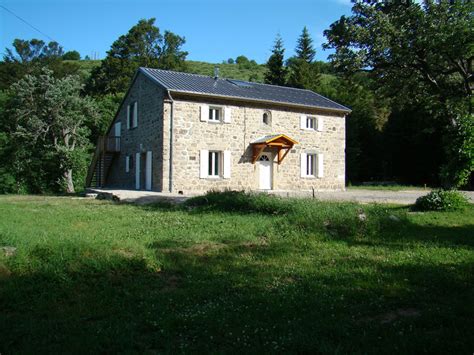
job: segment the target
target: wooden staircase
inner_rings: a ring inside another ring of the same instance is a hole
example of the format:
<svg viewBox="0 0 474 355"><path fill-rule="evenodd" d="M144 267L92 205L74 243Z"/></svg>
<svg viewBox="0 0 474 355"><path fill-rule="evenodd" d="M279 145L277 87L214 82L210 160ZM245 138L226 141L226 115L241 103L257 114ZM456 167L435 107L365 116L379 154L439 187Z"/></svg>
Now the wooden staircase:
<svg viewBox="0 0 474 355"><path fill-rule="evenodd" d="M86 181L86 187L91 187L100 188L105 186L110 168L116 155L120 152L120 137L114 136L101 136L98 140L97 146L88 170Z"/></svg>

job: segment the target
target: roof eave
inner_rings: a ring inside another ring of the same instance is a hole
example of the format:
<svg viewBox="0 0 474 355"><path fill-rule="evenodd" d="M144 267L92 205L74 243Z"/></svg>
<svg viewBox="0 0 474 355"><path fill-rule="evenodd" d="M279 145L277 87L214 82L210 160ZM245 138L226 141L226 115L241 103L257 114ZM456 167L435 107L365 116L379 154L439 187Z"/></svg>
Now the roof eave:
<svg viewBox="0 0 474 355"><path fill-rule="evenodd" d="M177 90L170 89L168 90L174 93L183 94L193 96L213 98L219 98L230 99L238 101L247 102L254 102L265 103L283 106L289 106L310 109L316 109L333 112L337 112L347 114L353 111L347 108L344 109L330 108L319 106L307 105L285 102L268 100L249 98L239 97L226 95L212 94L196 92L193 91Z"/></svg>

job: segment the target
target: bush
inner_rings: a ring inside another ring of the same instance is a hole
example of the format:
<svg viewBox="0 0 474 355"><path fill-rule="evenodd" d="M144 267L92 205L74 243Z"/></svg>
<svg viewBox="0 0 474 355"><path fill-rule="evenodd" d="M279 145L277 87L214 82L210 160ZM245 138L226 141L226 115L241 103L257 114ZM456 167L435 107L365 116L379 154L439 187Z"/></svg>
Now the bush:
<svg viewBox="0 0 474 355"><path fill-rule="evenodd" d="M457 191L451 190L444 190L440 189L431 192L427 195L418 198L415 203L414 209L420 211L451 211L462 210L467 206L468 202L467 198L464 195Z"/></svg>

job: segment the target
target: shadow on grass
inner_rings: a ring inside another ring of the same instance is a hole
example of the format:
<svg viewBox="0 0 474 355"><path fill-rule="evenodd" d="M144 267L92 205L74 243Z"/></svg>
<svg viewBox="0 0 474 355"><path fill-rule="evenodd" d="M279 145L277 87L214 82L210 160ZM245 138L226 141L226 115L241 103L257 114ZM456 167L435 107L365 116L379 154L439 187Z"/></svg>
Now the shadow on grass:
<svg viewBox="0 0 474 355"><path fill-rule="evenodd" d="M474 345L473 264L466 262L453 263L389 262L375 253L363 257L344 254L327 255L316 250L310 251L290 240L270 241L258 239L252 242L238 243L203 243L191 246L171 241L151 243L148 247L162 264L160 269L138 256L117 254L113 259L95 255L89 259L79 256L58 264L49 259L45 251L34 252L30 258L41 260L44 265L40 271L20 274L4 272L0 277L0 353L55 353L74 352L115 353L142 352L159 353L194 352L234 353L238 351L257 352L326 353L393 353L397 352L460 353L471 351Z"/></svg>

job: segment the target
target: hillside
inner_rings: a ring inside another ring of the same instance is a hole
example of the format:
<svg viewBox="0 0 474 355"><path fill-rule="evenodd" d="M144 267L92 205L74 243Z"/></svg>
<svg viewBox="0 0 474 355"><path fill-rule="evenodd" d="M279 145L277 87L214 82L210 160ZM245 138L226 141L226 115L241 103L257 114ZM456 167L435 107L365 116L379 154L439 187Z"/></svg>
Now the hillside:
<svg viewBox="0 0 474 355"><path fill-rule="evenodd" d="M221 77L237 79L249 81L264 82L265 65L254 65L250 64L248 65L228 64L218 63L218 64L199 61L186 61L187 67L186 72L203 75L213 75L215 65L219 67ZM92 70L96 67L100 66L101 60L83 60L79 61L70 61L79 64L81 75L85 77L89 76Z"/></svg>
<svg viewBox="0 0 474 355"><path fill-rule="evenodd" d="M186 71L190 73L211 76L213 75L215 66L219 66L220 77L257 82L264 82L264 77L266 69L264 65L249 64L245 65L222 63L211 63L199 61L186 61L187 69ZM100 66L101 60L82 60L80 61L70 61L79 64L81 76L88 77L94 68ZM330 87L332 82L335 80L335 76L330 74L321 74L321 82L324 93L322 94L327 94L327 87Z"/></svg>

